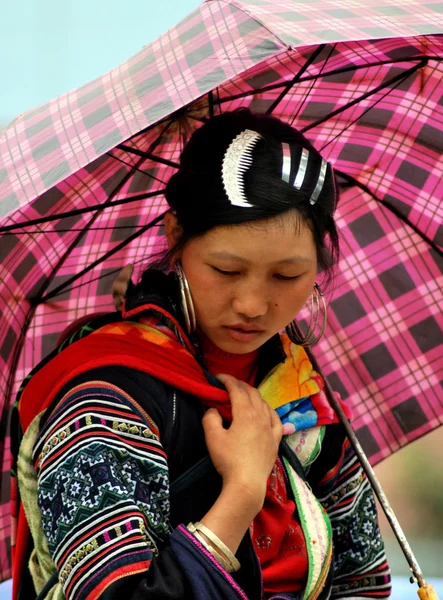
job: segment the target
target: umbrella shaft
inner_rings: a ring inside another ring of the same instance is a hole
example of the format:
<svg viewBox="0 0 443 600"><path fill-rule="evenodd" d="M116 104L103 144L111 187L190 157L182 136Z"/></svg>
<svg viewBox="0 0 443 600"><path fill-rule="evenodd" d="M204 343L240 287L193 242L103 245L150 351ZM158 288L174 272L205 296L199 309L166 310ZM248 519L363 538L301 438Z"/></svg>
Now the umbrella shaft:
<svg viewBox="0 0 443 600"><path fill-rule="evenodd" d="M308 354L315 370L321 374L325 382L325 390L329 401L335 411L339 417L345 429L351 444L367 476L401 548L413 574L420 587L427 585L422 572L422 571L397 518L387 498L363 449L359 442L355 433L346 417L340 404L336 398L334 393L327 379L323 374L317 361L310 350L307 347Z"/></svg>

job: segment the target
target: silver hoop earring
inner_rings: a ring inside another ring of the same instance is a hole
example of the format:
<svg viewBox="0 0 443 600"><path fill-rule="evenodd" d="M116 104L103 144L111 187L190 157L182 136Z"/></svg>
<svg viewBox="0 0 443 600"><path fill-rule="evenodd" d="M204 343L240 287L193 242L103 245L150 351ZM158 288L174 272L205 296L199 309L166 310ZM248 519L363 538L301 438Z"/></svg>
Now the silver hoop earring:
<svg viewBox="0 0 443 600"><path fill-rule="evenodd" d="M319 285L315 283L311 299L310 321L309 323L308 330L303 336L300 328L295 319L286 327L286 332L291 341L295 344L305 347L311 347L318 343L322 337L325 331L327 323L327 308L325 298ZM319 324L321 311L323 313L320 326ZM315 335L318 325L320 328L319 333Z"/></svg>
<svg viewBox="0 0 443 600"><path fill-rule="evenodd" d="M188 282L181 264L177 262L175 265L175 272L178 278L180 290L181 304L188 335L194 332L196 328L196 319L194 306Z"/></svg>

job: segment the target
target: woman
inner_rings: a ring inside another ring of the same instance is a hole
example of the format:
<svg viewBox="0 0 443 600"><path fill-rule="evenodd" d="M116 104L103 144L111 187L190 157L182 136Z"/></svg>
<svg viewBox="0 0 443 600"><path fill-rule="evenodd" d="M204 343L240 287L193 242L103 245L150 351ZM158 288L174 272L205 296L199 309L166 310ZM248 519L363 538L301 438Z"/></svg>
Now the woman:
<svg viewBox="0 0 443 600"><path fill-rule="evenodd" d="M100 317L63 345L31 377L20 400L20 419L25 432L18 463L20 491L33 542L20 541L16 571L27 555L30 564L20 572L16 597L31 599L50 579L48 598L93 599L266 599L387 598L390 592L390 578L371 490L340 424L326 401L320 376L314 372L300 343L293 320L312 294L314 310L322 307L323 296L315 281L320 270L327 281L338 252L338 237L333 215L338 197L332 168L300 133L278 120L241 110L212 118L194 134L182 154L180 168L167 184L166 197L171 209L164 218L169 251L157 268L148 268L137 286L129 285L121 316ZM315 341L311 332L304 343Z"/></svg>

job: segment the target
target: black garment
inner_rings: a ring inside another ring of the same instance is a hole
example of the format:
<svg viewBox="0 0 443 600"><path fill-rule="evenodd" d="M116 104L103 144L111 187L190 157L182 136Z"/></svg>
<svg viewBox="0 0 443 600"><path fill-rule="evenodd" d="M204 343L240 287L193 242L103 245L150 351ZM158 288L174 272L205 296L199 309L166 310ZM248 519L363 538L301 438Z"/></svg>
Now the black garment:
<svg viewBox="0 0 443 600"><path fill-rule="evenodd" d="M42 429L64 395L78 385L92 381L103 381L116 386L138 402L140 406L154 421L160 432L160 441L167 457L171 490L180 489L177 494L171 493L170 524L172 528L201 519L216 501L221 489L221 479L212 466L200 478L194 479L192 471L208 456L202 425L203 407L198 400L188 394L183 393L144 373L125 367L103 367L85 373L74 379L62 390L49 408L41 425ZM173 599L180 600L194 598L190 578L177 560L171 545L167 542L159 549L159 554L152 562L147 573L130 575L113 582L99 597L103 600L114 600L123 596L129 600ZM319 484L330 468L339 462L345 436L342 425L327 426L321 453L306 474L307 482L320 497L328 493L328 489ZM251 600L261 600L261 570L248 531L236 554L242 566L232 577ZM156 285L164 286L165 293L157 291L152 297L143 289L137 289L128 297L127 310L146 304L165 302L163 307L179 318L172 280L156 274ZM284 358L279 336L275 336L261 349L256 384ZM327 582L318 600L325 600L330 597L334 569L331 565ZM281 447L280 454L285 453L299 474L303 474L300 464L290 450ZM27 600L35 597L26 583L20 599ZM208 380L219 386L220 382L208 373ZM288 497L292 498L292 491L288 485ZM186 485L186 480L193 482L191 486Z"/></svg>

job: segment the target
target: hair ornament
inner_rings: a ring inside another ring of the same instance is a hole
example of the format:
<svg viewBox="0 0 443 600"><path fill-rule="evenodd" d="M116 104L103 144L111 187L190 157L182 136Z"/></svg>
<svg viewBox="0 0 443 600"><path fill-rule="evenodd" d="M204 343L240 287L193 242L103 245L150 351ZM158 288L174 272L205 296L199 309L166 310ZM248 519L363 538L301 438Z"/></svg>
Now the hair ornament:
<svg viewBox="0 0 443 600"><path fill-rule="evenodd" d="M303 184L307 170L309 158L309 151L305 148L303 148L299 166L297 174L294 183L294 187L298 190L300 190Z"/></svg>
<svg viewBox="0 0 443 600"><path fill-rule="evenodd" d="M291 155L290 144L283 142L282 145L283 158L282 169L282 180L288 183L290 182L291 164Z"/></svg>
<svg viewBox="0 0 443 600"><path fill-rule="evenodd" d="M303 147L302 150L300 161L293 185L297 190L301 190L305 178L308 166L310 154L309 150ZM282 172L281 177L286 183L290 183L291 165L291 149L289 144L285 142L282 142ZM328 164L326 160L322 158L322 162L318 179L309 201L311 205L314 205L317 201L323 188L325 180ZM336 193L334 179L333 183L334 187L334 194Z"/></svg>
<svg viewBox="0 0 443 600"><path fill-rule="evenodd" d="M246 129L235 137L227 149L223 159L222 168L222 180L228 198L232 205L243 207L253 207L247 200L244 189L244 182L243 178L245 173L251 165L253 160L252 151L258 140L262 138L261 134L248 129Z"/></svg>
<svg viewBox="0 0 443 600"><path fill-rule="evenodd" d="M322 158L322 162L319 177L315 188L310 199L310 204L313 205L316 203L323 187L325 180L326 173L328 164L326 160Z"/></svg>

